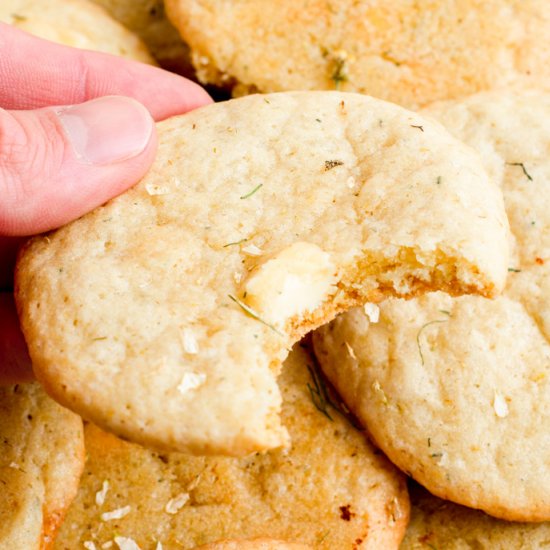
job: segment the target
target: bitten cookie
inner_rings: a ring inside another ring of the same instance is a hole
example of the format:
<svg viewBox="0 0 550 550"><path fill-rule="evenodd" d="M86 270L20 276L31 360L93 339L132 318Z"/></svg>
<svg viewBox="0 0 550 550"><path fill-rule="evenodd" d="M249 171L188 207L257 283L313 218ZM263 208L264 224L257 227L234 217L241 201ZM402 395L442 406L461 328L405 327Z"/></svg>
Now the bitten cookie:
<svg viewBox="0 0 550 550"><path fill-rule="evenodd" d="M550 396L550 164L547 153L550 148L550 94L539 92L489 93L476 95L462 102L437 104L428 111L442 120L452 132L480 150L488 170L502 186L512 231L508 284L502 296L492 300L469 296L455 298L439 293L408 301L390 299L380 305L380 320L374 324L359 310L350 312L319 332L315 339L317 353L325 371L380 446L395 464L437 495L505 519L521 521L550 520L550 411L547 406Z"/></svg>
<svg viewBox="0 0 550 550"><path fill-rule="evenodd" d="M550 86L550 67L547 61L550 56L550 13L546 0L424 0L413 2L406 0L341 0L334 2L307 0L221 2L214 0L166 0L167 13L191 49L193 62L202 81L232 88L236 96L256 91L267 92L306 89L335 89L364 93L410 107L418 107L436 100L456 98L484 90L521 84Z"/></svg>
<svg viewBox="0 0 550 550"><path fill-rule="evenodd" d="M130 58L147 63L155 62L139 38L116 21L101 7L88 0L49 0L45 3L38 0L2 0L0 7L0 21L8 23L36 36L58 43L73 47L98 51Z"/></svg>
<svg viewBox="0 0 550 550"><path fill-rule="evenodd" d="M79 494L70 510L56 546L57 550L73 550L88 541L101 548L117 535L131 539L143 550L154 550L159 541L164 550L176 550L227 539L254 539L255 542L218 543L206 548L294 548L291 543L300 543L316 549L397 549L407 526L409 504L404 477L327 400L322 383L307 351L297 346L286 361L280 381L284 401L282 415L292 437L292 446L284 450L275 450L238 459L229 457L194 457L182 454L161 455L136 445L124 442L90 424L86 428L86 444L89 457ZM285 545L261 546L259 540L266 538L285 541Z"/></svg>
<svg viewBox="0 0 550 550"><path fill-rule="evenodd" d="M345 309L388 296L413 296L429 290L444 289L452 293L494 294L503 286L507 265L507 223L499 189L490 182L477 155L437 125L392 104L359 95L330 92L299 92L248 97L209 106L159 124L159 153L148 175L135 188L59 231L32 240L20 256L16 276L16 300L36 375L56 399L99 425L126 438L159 448L201 453L242 455L287 444L289 439L279 419L280 399L275 377L292 344L310 330L326 322Z"/></svg>
<svg viewBox="0 0 550 550"><path fill-rule="evenodd" d="M81 419L51 400L36 382L0 387L0 548L14 550L45 550L52 547L53 540L68 507L77 491L80 474L84 465L84 447Z"/></svg>

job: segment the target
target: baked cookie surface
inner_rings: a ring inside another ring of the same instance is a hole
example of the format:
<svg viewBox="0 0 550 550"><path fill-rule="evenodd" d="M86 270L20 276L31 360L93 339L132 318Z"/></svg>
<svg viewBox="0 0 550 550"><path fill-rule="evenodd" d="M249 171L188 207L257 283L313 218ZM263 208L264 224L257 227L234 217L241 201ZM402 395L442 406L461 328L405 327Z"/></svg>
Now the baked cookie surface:
<svg viewBox="0 0 550 550"><path fill-rule="evenodd" d="M0 387L0 503L0 547L12 550L44 550L52 547L53 540L68 507L77 492L79 477L84 465L84 448L81 418L63 408L49 398L36 382Z"/></svg>
<svg viewBox="0 0 550 550"><path fill-rule="evenodd" d="M36 0L2 0L0 7L0 21L10 24L36 36L64 45L84 49L88 49L130 58L147 63L155 63L145 46L138 37L116 21L101 7L88 0L50 0L43 2Z"/></svg>
<svg viewBox="0 0 550 550"><path fill-rule="evenodd" d="M541 550L547 547L550 539L550 523L546 522L537 524L531 523L508 522L491 517L480 511L469 509L435 497L417 485L411 489L411 521L399 550L429 550L434 548L450 550L468 550L472 548L479 550Z"/></svg>
<svg viewBox="0 0 550 550"><path fill-rule="evenodd" d="M164 4L163 0L92 0L102 6L118 21L141 38L153 56L163 68L190 77L194 74L190 59L189 47L182 41L176 29L172 26L165 15Z"/></svg>
<svg viewBox="0 0 550 550"><path fill-rule="evenodd" d="M442 120L451 131L481 152L488 171L502 187L512 232L508 283L502 296L492 300L469 296L453 298L440 292L408 301L390 299L380 305L379 322L372 323L360 309L349 313L320 330L314 339L319 361L348 404L367 427L375 441L399 467L437 495L505 519L520 521L541 521L550 519L550 412L547 406L550 395L550 192L550 166L547 153L550 147L550 95L540 92L490 93L476 95L462 102L435 104L429 111Z"/></svg>
<svg viewBox="0 0 550 550"><path fill-rule="evenodd" d="M190 47L199 78L204 82L231 87L236 94L307 89L336 89L364 93L410 107L418 107L433 101L460 97L487 89L525 83L548 86L550 81L549 55L550 14L545 0L457 0L386 1L348 0L334 2L304 0L271 2L248 0L221 2L214 0L166 0L167 13Z"/></svg>
<svg viewBox="0 0 550 550"><path fill-rule="evenodd" d="M292 446L287 449L254 454L245 458L219 457L196 457L175 453L162 455L133 444L124 442L90 424L86 426L86 444L89 457L78 496L69 512L56 546L56 550L73 550L88 540L100 548L116 535L132 539L143 550L154 550L159 541L164 550L174 550L208 544L207 548L261 548L258 539L278 539L282 544L264 548L298 548L298 543L321 549L388 549L397 548L406 528L409 504L404 476L368 443L363 433L356 429L317 392L320 384L307 351L297 345L285 363L280 380L284 401L282 415L292 437ZM220 543L220 539L257 539L248 542ZM122 510L119 519L103 515Z"/></svg>
<svg viewBox="0 0 550 550"><path fill-rule="evenodd" d="M440 288L455 294L470 292L492 295L502 287L507 269L507 223L499 189L490 183L476 154L436 125L394 105L360 95L331 92L297 93L249 97L213 105L159 124L159 152L150 173L136 187L88 215L54 233L34 239L21 256L17 268L16 299L36 374L54 398L97 424L128 439L159 448L200 453L241 455L286 444L288 437L279 420L280 397L275 377L292 344L308 331L346 309L390 295L409 296Z"/></svg>

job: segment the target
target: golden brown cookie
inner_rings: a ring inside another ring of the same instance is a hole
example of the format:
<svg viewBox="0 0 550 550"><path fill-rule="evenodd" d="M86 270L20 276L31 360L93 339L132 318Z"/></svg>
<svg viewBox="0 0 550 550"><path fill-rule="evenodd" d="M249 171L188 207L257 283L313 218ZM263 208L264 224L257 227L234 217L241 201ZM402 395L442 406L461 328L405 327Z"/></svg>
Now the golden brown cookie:
<svg viewBox="0 0 550 550"><path fill-rule="evenodd" d="M340 0L336 2L321 0L289 0L274 2L243 0L236 2L221 2L214 0L166 0L167 13L191 49L193 62L201 81L232 88L235 94L295 90L336 89L363 93L411 107L418 107L436 100L456 98L484 90L526 83L550 86L550 67L547 61L550 56L550 12L546 0L391 0Z"/></svg>
<svg viewBox="0 0 550 550"><path fill-rule="evenodd" d="M35 382L0 387L0 548L8 550L44 550L51 547L56 533L70 503L76 494L80 475L84 464L84 449L81 419L63 408L46 396L41 387Z"/></svg>
<svg viewBox="0 0 550 550"><path fill-rule="evenodd" d="M390 299L380 305L379 320L356 309L321 330L315 340L317 354L328 376L339 389L347 403L368 428L377 443L397 465L437 495L505 519L521 521L550 521L550 442L549 438L550 412L547 406L550 396L550 164L547 152L550 148L550 94L539 92L479 94L461 102L443 102L428 109L456 135L480 150L488 170L503 190L512 232L508 283L502 296L492 300L471 296L452 298L440 292L407 301Z"/></svg>
<svg viewBox="0 0 550 550"><path fill-rule="evenodd" d="M167 550L189 548L222 540L267 538L290 543L299 543L320 549L396 549L404 533L408 518L408 497L403 476L327 400L325 389L307 352L297 345L286 362L280 380L284 401L282 415L292 437L292 446L287 449L253 454L245 458L217 457L195 457L176 453L162 455L130 443L124 442L90 424L86 428L86 444L89 457L79 494L70 510L56 546L56 550L70 550L81 547L84 541L93 542L98 549L117 536L131 539L143 550L155 550L158 542ZM265 548L251 543L242 543L243 548Z"/></svg>
<svg viewBox="0 0 550 550"><path fill-rule="evenodd" d="M21 320L37 376L56 399L103 427L129 439L159 448L199 453L240 455L288 444L287 434L279 419L280 396L275 379L288 350L303 334L352 306L394 295L409 296L440 288L455 294L470 292L493 296L503 285L507 266L507 223L499 190L489 181L476 154L446 133L443 128L399 107L361 95L330 92L294 93L248 97L212 105L158 124L160 148L149 174L133 189L63 229L31 241L18 261L16 291Z"/></svg>
<svg viewBox="0 0 550 550"><path fill-rule="evenodd" d="M153 56L163 68L190 77L195 75L191 64L189 49L181 39L177 31L168 20L165 13L163 0L94 0L94 2L102 6L117 20L130 30L136 33L142 39Z"/></svg>
<svg viewBox="0 0 550 550"><path fill-rule="evenodd" d="M415 485L411 489L411 521L399 550L431 550L435 549L462 550L473 548L477 550L541 550L548 546L550 538L550 523L546 522L537 524L529 523L508 522L491 517L480 511L469 509L435 497L419 486Z"/></svg>
<svg viewBox="0 0 550 550"><path fill-rule="evenodd" d="M73 47L93 50L134 59L147 63L154 63L153 59L139 38L112 18L104 9L88 0L50 0L43 2L36 0L2 0L0 7L0 21L10 24L32 34L51 41Z"/></svg>

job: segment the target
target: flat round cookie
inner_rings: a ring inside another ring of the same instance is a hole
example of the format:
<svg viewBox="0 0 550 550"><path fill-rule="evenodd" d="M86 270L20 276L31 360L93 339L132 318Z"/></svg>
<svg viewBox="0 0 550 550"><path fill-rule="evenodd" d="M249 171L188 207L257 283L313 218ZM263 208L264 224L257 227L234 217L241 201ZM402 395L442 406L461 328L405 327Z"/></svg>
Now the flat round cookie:
<svg viewBox="0 0 550 550"><path fill-rule="evenodd" d="M153 56L163 68L190 77L194 76L194 71L191 64L189 48L182 40L179 34L166 17L164 7L164 2L160 0L93 0L97 4L103 6L112 16L130 30L136 33L143 41Z"/></svg>
<svg viewBox="0 0 550 550"><path fill-rule="evenodd" d="M81 418L63 408L49 398L35 381L25 384L0 387L0 486L2 490L0 496L0 547L4 549L45 550L52 547L53 540L68 507L77 491L80 474L84 465L84 450Z"/></svg>
<svg viewBox="0 0 550 550"><path fill-rule="evenodd" d="M132 540L143 550L154 550L159 541L164 550L176 550L208 544L207 548L264 548L241 539L273 539L286 543L265 548L305 548L301 544L318 549L397 549L407 526L409 502L404 478L326 398L323 386L309 354L298 345L286 360L280 382L284 399L282 415L292 437L292 447L241 458L225 457L196 457L175 453L162 455L134 444L126 443L90 424L86 426L86 444L89 457L79 492L63 526L56 546L57 550L80 548L85 541L93 542L98 549L118 535ZM236 539L242 542L212 545L216 541Z"/></svg>
<svg viewBox="0 0 550 550"><path fill-rule="evenodd" d="M491 517L480 511L469 509L435 497L420 487L416 486L411 488L411 519L404 539L399 550L429 550L434 548L449 550L464 550L474 548L478 550L541 550L548 546L550 538L550 523L546 522L537 524L531 523L508 522Z"/></svg>
<svg viewBox="0 0 550 550"><path fill-rule="evenodd" d="M315 339L316 351L326 373L340 391L349 406L366 425L373 438L393 462L438 496L475 508L501 518L520 521L550 520L550 412L547 406L550 395L550 195L550 164L547 153L550 147L550 93L528 92L522 94L492 93L476 95L460 103L441 103L430 109L456 135L478 148L495 180L501 182L512 233L508 283L502 296L492 300L469 296L453 298L440 292L408 301L390 299L380 305L379 322L373 323L358 309L322 329Z"/></svg>
<svg viewBox="0 0 550 550"><path fill-rule="evenodd" d="M428 290L444 289L454 294L469 292L492 295L502 287L507 269L507 223L499 189L490 183L476 154L446 133L443 128L399 107L361 95L332 92L299 92L248 97L209 106L159 124L159 153L149 173L136 187L67 227L32 241L18 260L16 292L20 316L36 374L53 397L99 425L130 440L160 448L206 454L242 455L287 444L288 436L279 419L280 398L275 378L294 341L347 308L391 296L413 296Z"/></svg>
<svg viewBox="0 0 550 550"><path fill-rule="evenodd" d="M154 64L153 59L140 39L115 20L101 7L88 0L49 0L45 3L38 0L2 0L0 7L0 21L10 24L38 37L68 46L84 49L88 49L130 58L147 63Z"/></svg>
<svg viewBox="0 0 550 550"><path fill-rule="evenodd" d="M418 107L437 100L456 98L484 90L524 83L548 86L550 81L549 55L550 14L546 0L447 0L436 2L429 0L413 2L406 0L340 0L336 2L313 0L266 2L259 0L242 0L238 2L221 2L214 0L166 0L167 13L191 49L193 63L202 82L233 88L233 93L239 95L256 91L267 92L294 90L336 89L364 93L410 107Z"/></svg>

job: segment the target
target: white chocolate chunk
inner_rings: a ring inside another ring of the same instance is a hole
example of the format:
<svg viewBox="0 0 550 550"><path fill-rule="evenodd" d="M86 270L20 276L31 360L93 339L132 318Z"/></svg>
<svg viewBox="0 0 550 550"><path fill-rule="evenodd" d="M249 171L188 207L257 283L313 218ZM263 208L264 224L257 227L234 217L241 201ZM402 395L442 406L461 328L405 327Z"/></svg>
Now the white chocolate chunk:
<svg viewBox="0 0 550 550"><path fill-rule="evenodd" d="M380 311L379 307L376 304L372 303L365 303L364 307L364 311L368 318L370 323L376 323L379 321Z"/></svg>
<svg viewBox="0 0 550 550"><path fill-rule="evenodd" d="M245 282L242 291L243 301L264 319L276 326L283 327L289 319L301 316L316 309L332 294L336 291L336 269L329 254L316 245L305 242L297 242L286 248L254 270Z"/></svg>

